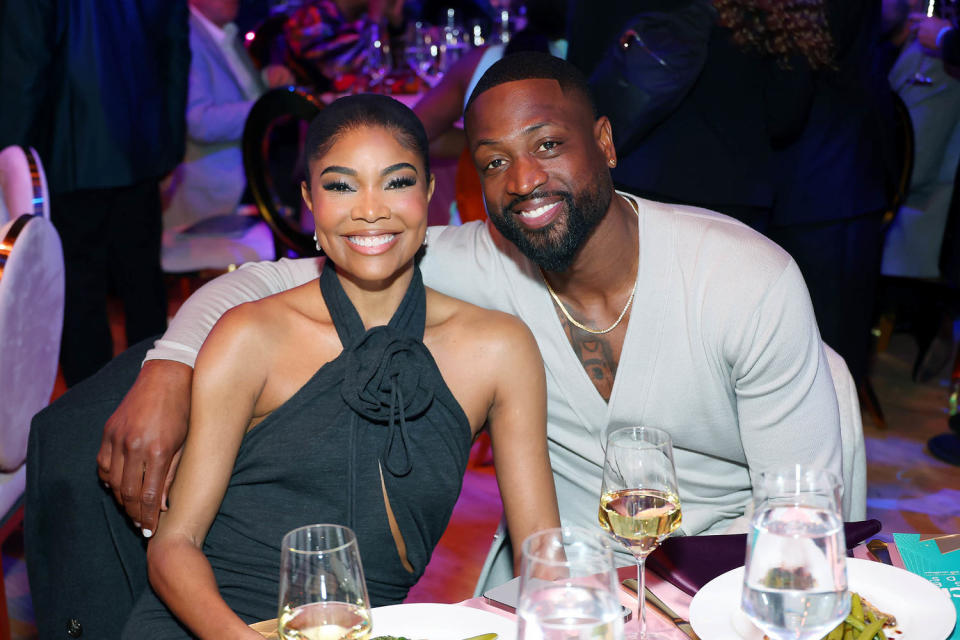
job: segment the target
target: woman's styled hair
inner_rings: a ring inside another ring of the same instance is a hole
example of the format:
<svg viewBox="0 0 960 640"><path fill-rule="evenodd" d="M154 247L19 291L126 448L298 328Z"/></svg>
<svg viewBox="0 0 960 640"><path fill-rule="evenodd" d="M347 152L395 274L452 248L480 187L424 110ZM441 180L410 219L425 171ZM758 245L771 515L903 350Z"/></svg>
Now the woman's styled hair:
<svg viewBox="0 0 960 640"><path fill-rule="evenodd" d="M812 69L834 68L834 44L828 25L824 0L712 0L717 11L719 24L731 31L734 43L745 51L754 51L776 58L783 67L791 67L791 58L802 57Z"/></svg>
<svg viewBox="0 0 960 640"><path fill-rule="evenodd" d="M308 129L303 152L305 161L307 188L311 186L310 166L312 162L326 153L336 142L341 135L349 131L366 127L381 127L392 132L400 144L417 154L424 166L426 177L424 184L428 184L430 175L429 152L429 143L422 123L412 110L393 98L384 95L370 94L358 94L339 98L324 108L311 122Z"/></svg>

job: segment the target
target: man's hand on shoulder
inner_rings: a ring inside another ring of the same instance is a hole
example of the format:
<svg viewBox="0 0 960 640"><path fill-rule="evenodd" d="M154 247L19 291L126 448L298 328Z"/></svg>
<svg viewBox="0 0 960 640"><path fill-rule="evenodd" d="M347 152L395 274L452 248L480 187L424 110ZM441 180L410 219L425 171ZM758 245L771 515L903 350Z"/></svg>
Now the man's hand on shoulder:
<svg viewBox="0 0 960 640"><path fill-rule="evenodd" d="M129 516L148 536L155 532L161 508L165 510L167 493L175 473L187 431L190 409L193 369L181 363L167 360L152 360L145 363L133 386L105 425L101 447L97 456L98 472L101 479L110 488Z"/></svg>

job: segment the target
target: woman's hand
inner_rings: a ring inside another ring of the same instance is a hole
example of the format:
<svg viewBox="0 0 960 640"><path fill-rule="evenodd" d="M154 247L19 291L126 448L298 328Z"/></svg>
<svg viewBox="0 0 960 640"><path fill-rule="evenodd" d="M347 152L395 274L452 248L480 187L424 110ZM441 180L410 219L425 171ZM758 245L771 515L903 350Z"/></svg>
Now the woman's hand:
<svg viewBox="0 0 960 640"><path fill-rule="evenodd" d="M148 565L151 584L160 596L172 593L185 582L189 582L191 588L189 594L192 615L177 618L191 629L198 638L243 638L249 640L262 640L261 634L251 628L232 611L220 595L213 572L207 559L200 547L202 540L195 538L183 529L165 524L148 546ZM183 604L174 600L175 604Z"/></svg>

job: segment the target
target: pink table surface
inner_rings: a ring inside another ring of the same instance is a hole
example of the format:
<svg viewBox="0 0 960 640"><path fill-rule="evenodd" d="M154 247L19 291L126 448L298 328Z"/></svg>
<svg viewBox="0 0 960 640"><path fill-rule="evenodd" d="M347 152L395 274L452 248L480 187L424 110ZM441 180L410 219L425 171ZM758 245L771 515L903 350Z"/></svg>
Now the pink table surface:
<svg viewBox="0 0 960 640"><path fill-rule="evenodd" d="M682 618L689 619L689 608L692 598L655 574L648 571L646 575L646 586L678 614ZM646 618L648 631L661 633L665 637L680 640L688 640L686 635L673 626L671 622L647 603ZM511 619L517 619L514 614L489 604L484 598L471 598L458 604L495 613ZM633 592L621 587L620 596L621 603L635 613L628 625L637 625L636 616L637 600ZM895 566L903 568L903 563L894 543L888 543L892 561ZM628 578L636 578L636 569L632 567L623 567L618 570L620 580ZM870 559L867 554L866 546L861 544L852 551L855 558Z"/></svg>

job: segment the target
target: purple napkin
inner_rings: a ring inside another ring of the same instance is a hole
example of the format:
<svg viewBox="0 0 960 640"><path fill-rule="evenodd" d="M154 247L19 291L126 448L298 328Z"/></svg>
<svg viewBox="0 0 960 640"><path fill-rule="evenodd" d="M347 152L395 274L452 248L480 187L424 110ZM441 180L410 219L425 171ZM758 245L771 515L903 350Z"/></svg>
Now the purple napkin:
<svg viewBox="0 0 960 640"><path fill-rule="evenodd" d="M712 579L744 564L747 534L727 534L725 535L683 536L668 538L647 558L646 567L691 596ZM881 522L875 519L847 523L844 526L847 549L851 549L865 540L874 536L881 530Z"/></svg>

